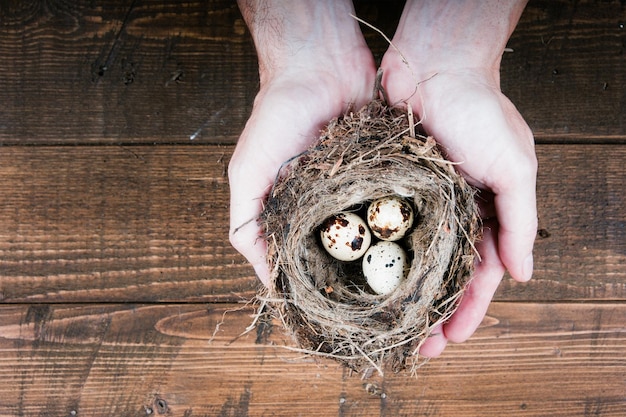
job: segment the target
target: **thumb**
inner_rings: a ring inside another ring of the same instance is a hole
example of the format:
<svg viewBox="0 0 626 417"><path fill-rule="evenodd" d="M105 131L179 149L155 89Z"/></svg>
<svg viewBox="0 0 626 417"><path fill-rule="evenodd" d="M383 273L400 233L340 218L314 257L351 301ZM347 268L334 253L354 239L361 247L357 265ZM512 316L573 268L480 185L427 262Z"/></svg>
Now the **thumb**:
<svg viewBox="0 0 626 417"><path fill-rule="evenodd" d="M262 209L262 201L264 197L259 191L259 187L262 191L265 185L253 180L245 180L246 176L235 172L236 160L229 166L230 189L231 193L230 200L230 225L229 238L232 246L246 258L253 267L257 276L265 286L269 286L270 276L266 260L267 245L261 228L257 222Z"/></svg>

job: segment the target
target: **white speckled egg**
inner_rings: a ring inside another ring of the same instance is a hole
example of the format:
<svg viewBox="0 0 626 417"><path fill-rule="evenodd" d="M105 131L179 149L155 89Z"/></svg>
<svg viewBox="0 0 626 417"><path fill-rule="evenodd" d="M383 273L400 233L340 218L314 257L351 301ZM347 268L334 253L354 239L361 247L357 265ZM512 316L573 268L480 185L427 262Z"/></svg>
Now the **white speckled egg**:
<svg viewBox="0 0 626 417"><path fill-rule="evenodd" d="M347 212L343 212L336 215L329 217L322 225L320 233L321 241L324 248L330 255L339 260L344 261L352 261L357 259L364 255L371 243L371 234L364 220L356 214Z"/></svg>
<svg viewBox="0 0 626 417"><path fill-rule="evenodd" d="M402 238L412 226L414 218L413 210L410 204L403 199L393 196L388 196L373 201L368 208L367 215L367 221L372 233L379 239L387 241L396 241Z"/></svg>
<svg viewBox="0 0 626 417"><path fill-rule="evenodd" d="M405 252L397 243L386 241L380 241L370 247L363 257L362 264L362 269L367 282L373 291L381 295L389 294L397 288L405 278L409 268L407 256Z"/></svg>

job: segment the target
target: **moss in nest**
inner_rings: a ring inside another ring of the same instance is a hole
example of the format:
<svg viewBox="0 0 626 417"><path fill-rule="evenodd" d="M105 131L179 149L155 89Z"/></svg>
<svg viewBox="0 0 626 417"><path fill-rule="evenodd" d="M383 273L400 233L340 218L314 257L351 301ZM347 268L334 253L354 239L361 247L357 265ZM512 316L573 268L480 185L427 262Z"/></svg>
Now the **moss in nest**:
<svg viewBox="0 0 626 417"><path fill-rule="evenodd" d="M266 297L267 303L295 338L300 348L314 354L331 357L359 372L374 368L382 373L386 369L399 371L416 362L418 349L435 325L451 315L472 272L475 254L474 244L480 233L480 224L473 190L440 153L433 138L415 135L405 109L389 107L379 100L374 100L357 112L351 112L330 122L312 147L284 166L267 200L261 219L268 243L268 257L272 274L271 286ZM328 216L347 210L358 210L377 198L391 195L400 196L411 203L419 219L405 239L411 257L411 269L403 283L393 292L385 296L375 295L363 289L359 269L331 258L319 244L318 229Z"/></svg>

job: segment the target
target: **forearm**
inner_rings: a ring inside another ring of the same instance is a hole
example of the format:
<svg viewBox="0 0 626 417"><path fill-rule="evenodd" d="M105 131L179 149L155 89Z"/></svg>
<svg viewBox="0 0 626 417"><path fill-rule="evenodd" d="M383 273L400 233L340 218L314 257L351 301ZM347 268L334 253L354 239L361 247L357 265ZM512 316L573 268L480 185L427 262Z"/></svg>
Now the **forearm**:
<svg viewBox="0 0 626 417"><path fill-rule="evenodd" d="M526 0L497 1L493 0L447 0L439 1L417 0L407 0L393 43L404 53L408 55L409 61L418 61L421 68L437 70L446 69L476 67L498 69L502 53L508 40L516 26L526 4Z"/></svg>
<svg viewBox="0 0 626 417"><path fill-rule="evenodd" d="M287 67L301 64L308 65L317 55L323 61L325 56L332 55L338 57L343 53L349 53L351 48L364 46L357 21L350 16L354 11L352 2L348 0L291 1L287 0L238 0L239 7L252 35L258 55L261 77L271 76Z"/></svg>

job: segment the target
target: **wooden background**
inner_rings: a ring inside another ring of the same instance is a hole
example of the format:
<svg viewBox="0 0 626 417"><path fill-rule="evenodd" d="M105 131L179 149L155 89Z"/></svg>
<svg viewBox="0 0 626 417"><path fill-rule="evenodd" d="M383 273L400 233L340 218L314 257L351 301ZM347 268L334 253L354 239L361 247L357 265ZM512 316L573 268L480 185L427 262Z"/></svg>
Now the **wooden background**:
<svg viewBox="0 0 626 417"><path fill-rule="evenodd" d="M281 347L290 344L277 323L267 323L240 337L251 321L251 301L258 286L252 270L229 245L227 165L258 88L255 54L249 34L232 1L133 1L0 0L0 416L224 416L626 416L626 64L626 8L621 1L531 1L508 45L512 50L503 58L502 87L529 122L536 136L539 163L538 198L540 229L536 242L534 279L526 285L504 279L481 327L467 343L449 346L443 355L421 369L418 378L392 374L363 381L329 361L313 361ZM403 2L399 1L356 1L357 13L392 36ZM378 59L387 47L379 36L366 28L366 37Z"/></svg>

